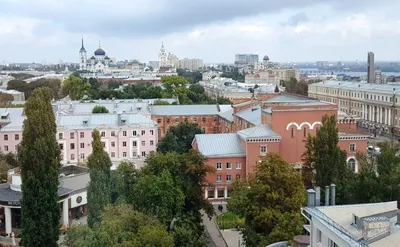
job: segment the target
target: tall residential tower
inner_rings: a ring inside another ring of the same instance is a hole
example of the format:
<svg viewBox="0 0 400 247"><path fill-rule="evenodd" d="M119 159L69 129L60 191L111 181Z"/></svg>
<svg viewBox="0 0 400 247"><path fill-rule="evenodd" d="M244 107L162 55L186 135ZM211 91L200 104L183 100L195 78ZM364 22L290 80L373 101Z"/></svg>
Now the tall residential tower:
<svg viewBox="0 0 400 247"><path fill-rule="evenodd" d="M374 68L374 53L372 52L368 52L368 69L367 82L370 83L374 83L375 79Z"/></svg>

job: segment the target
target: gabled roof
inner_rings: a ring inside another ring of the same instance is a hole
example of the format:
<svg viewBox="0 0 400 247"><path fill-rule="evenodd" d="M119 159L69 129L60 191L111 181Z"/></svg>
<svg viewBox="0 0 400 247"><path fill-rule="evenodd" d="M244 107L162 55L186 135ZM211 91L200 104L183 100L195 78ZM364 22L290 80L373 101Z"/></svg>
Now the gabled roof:
<svg viewBox="0 0 400 247"><path fill-rule="evenodd" d="M231 133L227 134L199 134L195 135L195 139L200 153L207 157L245 157L246 154L239 137L236 133Z"/></svg>
<svg viewBox="0 0 400 247"><path fill-rule="evenodd" d="M268 138L281 139L281 136L274 132L270 126L266 125L260 125L258 126L242 130L238 132L237 132L241 139L246 140L254 138Z"/></svg>
<svg viewBox="0 0 400 247"><path fill-rule="evenodd" d="M152 115L161 116L180 116L185 115L189 116L200 115L216 115L219 113L217 105L156 105L151 107L151 113ZM220 108L225 106L226 105L221 105Z"/></svg>
<svg viewBox="0 0 400 247"><path fill-rule="evenodd" d="M237 116L255 125L261 125L261 109L260 105L255 105L257 106L254 106L245 110L236 113L236 117Z"/></svg>
<svg viewBox="0 0 400 247"><path fill-rule="evenodd" d="M233 108L231 107L230 109L223 111L222 112L222 108L218 115L223 118L231 122L235 121L234 120L233 115Z"/></svg>

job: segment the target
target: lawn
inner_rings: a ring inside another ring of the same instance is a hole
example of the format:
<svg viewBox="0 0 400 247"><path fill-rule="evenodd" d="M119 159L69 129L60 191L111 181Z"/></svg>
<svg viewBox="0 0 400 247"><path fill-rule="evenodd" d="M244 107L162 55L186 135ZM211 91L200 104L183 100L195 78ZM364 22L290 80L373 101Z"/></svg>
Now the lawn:
<svg viewBox="0 0 400 247"><path fill-rule="evenodd" d="M220 229L229 229L236 228L239 224L239 226L243 227L244 223L244 218L241 218L233 213L229 211L217 217L217 222Z"/></svg>

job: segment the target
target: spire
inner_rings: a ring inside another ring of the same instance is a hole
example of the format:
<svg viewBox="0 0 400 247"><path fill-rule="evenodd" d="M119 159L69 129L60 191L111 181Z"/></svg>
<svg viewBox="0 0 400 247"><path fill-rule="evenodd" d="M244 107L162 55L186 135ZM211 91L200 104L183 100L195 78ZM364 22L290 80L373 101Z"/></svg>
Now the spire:
<svg viewBox="0 0 400 247"><path fill-rule="evenodd" d="M164 45L162 40L162 44L161 48L164 49Z"/></svg>
<svg viewBox="0 0 400 247"><path fill-rule="evenodd" d="M99 39L99 48L101 48L101 44Z"/></svg>
<svg viewBox="0 0 400 247"><path fill-rule="evenodd" d="M82 36L82 45L80 51L86 51L84 47L83 34Z"/></svg>

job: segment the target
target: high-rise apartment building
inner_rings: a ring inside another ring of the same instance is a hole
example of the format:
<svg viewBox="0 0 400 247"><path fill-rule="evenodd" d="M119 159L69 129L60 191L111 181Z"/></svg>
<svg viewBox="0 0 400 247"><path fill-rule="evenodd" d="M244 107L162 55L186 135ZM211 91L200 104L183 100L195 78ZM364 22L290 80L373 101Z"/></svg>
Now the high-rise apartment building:
<svg viewBox="0 0 400 247"><path fill-rule="evenodd" d="M367 82L370 83L374 83L375 78L374 73L374 53L372 52L368 52L368 69Z"/></svg>
<svg viewBox="0 0 400 247"><path fill-rule="evenodd" d="M192 70L190 71L198 70L204 67L204 64L202 59L191 59L185 58L179 61L179 67L183 69Z"/></svg>
<svg viewBox="0 0 400 247"><path fill-rule="evenodd" d="M253 64L259 62L259 58L257 54L236 54L235 57L235 65L246 65Z"/></svg>

